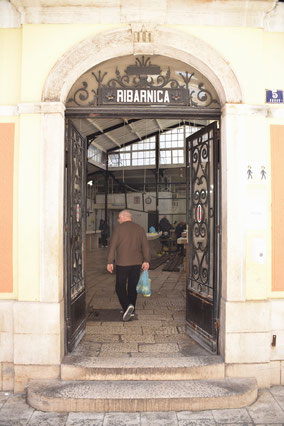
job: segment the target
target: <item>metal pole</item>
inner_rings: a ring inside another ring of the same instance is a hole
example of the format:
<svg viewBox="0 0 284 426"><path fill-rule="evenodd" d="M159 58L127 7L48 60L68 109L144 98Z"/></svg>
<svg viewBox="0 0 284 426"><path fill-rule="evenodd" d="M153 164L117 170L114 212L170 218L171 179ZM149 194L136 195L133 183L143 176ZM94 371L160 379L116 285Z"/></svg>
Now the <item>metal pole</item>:
<svg viewBox="0 0 284 426"><path fill-rule="evenodd" d="M108 219L107 221L108 215L108 176L108 153L107 155L106 163L105 178L105 222L107 225Z"/></svg>
<svg viewBox="0 0 284 426"><path fill-rule="evenodd" d="M157 134L156 137L156 151L155 153L156 157L155 166L156 164L155 177L156 195L156 230L158 230L159 218L159 197L158 187L159 171L159 154L160 148L159 150L160 140L160 134Z"/></svg>

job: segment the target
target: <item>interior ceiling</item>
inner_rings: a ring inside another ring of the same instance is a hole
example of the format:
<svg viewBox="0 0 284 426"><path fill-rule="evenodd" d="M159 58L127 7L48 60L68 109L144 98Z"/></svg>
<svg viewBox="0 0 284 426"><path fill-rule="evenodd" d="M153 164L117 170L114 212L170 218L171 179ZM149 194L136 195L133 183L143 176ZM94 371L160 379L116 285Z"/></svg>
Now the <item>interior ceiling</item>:
<svg viewBox="0 0 284 426"><path fill-rule="evenodd" d="M207 124L206 120L185 121L178 119L133 119L113 118L109 119L101 118L91 118L86 118L72 119L73 122L82 135L83 135L102 151L107 152L120 148L126 145L131 144L165 131L179 126L185 123L198 127L202 127Z"/></svg>
<svg viewBox="0 0 284 426"><path fill-rule="evenodd" d="M91 143L106 153L139 141L179 126L185 123L197 127L202 127L210 123L206 120L199 120L185 121L178 119L135 119L113 118L97 118L89 117L72 119L72 121L81 134ZM127 168L123 169L109 169L113 177L111 185L120 182L131 190L142 190L149 185L155 185L155 174L153 169L145 168ZM160 180L163 184L165 190L171 182L185 182L185 175L183 167L177 166L178 167L160 168ZM95 176L99 185L104 186L104 176L100 167L88 161L88 179Z"/></svg>

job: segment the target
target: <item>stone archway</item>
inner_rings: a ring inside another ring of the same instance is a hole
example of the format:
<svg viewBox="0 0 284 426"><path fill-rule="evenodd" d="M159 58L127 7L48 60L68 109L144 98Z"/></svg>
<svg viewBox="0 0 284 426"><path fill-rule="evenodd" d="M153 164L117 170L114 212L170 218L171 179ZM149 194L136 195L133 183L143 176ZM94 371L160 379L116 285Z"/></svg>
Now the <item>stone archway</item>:
<svg viewBox="0 0 284 426"><path fill-rule="evenodd" d="M242 96L240 86L232 70L226 61L210 45L190 34L158 27L151 30L136 31L132 28L123 28L100 33L79 43L68 51L57 63L48 75L42 95L43 105L47 105L47 112L43 113L42 128L44 142L41 148L41 180L44 184L41 190L41 215L43 227L41 233L41 292L53 295L52 300L62 305L63 300L63 278L64 264L63 260L64 194L64 106L71 87L80 76L92 67L111 58L129 55L158 54L184 62L195 68L209 80L216 90L223 109L226 104L237 104L242 102ZM64 320L62 314L60 321L62 329ZM57 173L50 173L50 165ZM223 134L229 133L227 126ZM224 138L222 144L227 145Z"/></svg>
<svg viewBox="0 0 284 426"><path fill-rule="evenodd" d="M131 28L123 28L101 33L81 42L69 50L58 62L51 71L46 81L42 96L43 101L60 102L65 103L69 91L76 80L91 67L114 57L143 54L160 54L190 64L207 78L216 89L222 106L226 103L241 103L242 99L240 86L232 70L228 64L213 47L203 41L190 34L158 27L149 31L144 29L137 33Z"/></svg>

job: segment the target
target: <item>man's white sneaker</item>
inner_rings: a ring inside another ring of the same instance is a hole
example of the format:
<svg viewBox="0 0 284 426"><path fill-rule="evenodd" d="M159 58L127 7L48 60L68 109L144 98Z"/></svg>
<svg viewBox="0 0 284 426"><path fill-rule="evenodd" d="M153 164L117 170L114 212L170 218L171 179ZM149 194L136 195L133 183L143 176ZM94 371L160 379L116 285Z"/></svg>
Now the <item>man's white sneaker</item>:
<svg viewBox="0 0 284 426"><path fill-rule="evenodd" d="M132 304L130 304L123 315L123 321L129 321L131 317L131 315L133 312L135 308L134 307Z"/></svg>

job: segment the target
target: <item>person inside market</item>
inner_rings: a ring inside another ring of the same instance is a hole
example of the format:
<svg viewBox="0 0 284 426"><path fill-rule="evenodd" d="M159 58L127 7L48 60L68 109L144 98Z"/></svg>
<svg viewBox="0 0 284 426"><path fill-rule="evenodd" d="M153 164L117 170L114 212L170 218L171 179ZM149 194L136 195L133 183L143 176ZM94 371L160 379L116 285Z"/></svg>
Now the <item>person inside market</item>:
<svg viewBox="0 0 284 426"><path fill-rule="evenodd" d="M119 213L118 218L119 225L115 229L110 241L107 262L107 268L108 272L112 273L114 269L114 260L116 263L116 291L118 298L123 310L123 321L129 321L134 314L137 296L136 288L140 275L140 270L149 270L150 250L145 231L141 226L133 222L131 214L128 210L124 210Z"/></svg>

